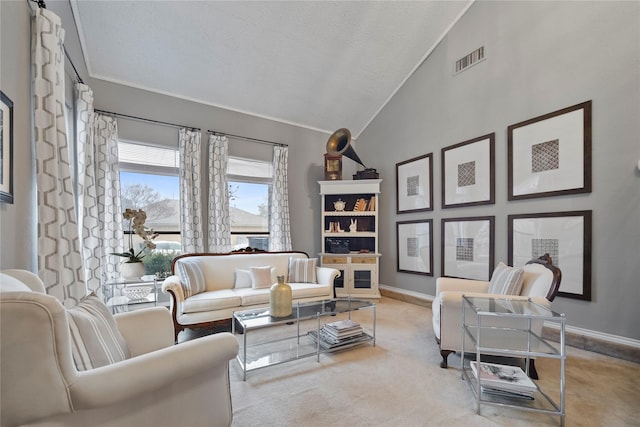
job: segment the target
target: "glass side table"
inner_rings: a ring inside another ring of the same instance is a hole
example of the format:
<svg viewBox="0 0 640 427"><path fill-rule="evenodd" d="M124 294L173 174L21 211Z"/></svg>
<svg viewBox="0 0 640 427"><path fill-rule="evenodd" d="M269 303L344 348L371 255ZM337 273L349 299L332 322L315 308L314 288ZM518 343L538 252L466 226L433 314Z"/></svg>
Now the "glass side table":
<svg viewBox="0 0 640 427"><path fill-rule="evenodd" d="M158 305L158 288L163 281L151 275L149 275L137 280L112 279L107 281L103 284L103 292L107 306L111 309L112 313L124 312L141 308L149 307ZM147 289L150 292L146 293Z"/></svg>
<svg viewBox="0 0 640 427"><path fill-rule="evenodd" d="M481 404L512 407L524 410L542 412L560 416L561 427L565 424L565 365L566 361L565 344L565 315L556 313L549 308L528 299L480 297L462 296L462 349L461 372L462 378L468 382L476 401L476 413L480 414ZM482 355L491 355L521 358L526 360L524 373L528 376L530 358L550 358L559 360L559 397L557 401L542 390L538 384L534 383L535 389L527 399L491 392L490 384L474 373L470 363L480 364ZM558 347L552 345L535 331L542 330L543 322L556 323L560 332L560 342ZM475 357L473 362L464 357L467 342L473 343L466 351L474 353Z"/></svg>

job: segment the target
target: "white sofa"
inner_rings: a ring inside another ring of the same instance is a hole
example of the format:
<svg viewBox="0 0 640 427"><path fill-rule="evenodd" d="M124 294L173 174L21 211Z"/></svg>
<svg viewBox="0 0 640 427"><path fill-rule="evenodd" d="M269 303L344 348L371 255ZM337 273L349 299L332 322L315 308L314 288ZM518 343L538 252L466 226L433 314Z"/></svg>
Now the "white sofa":
<svg viewBox="0 0 640 427"><path fill-rule="evenodd" d="M443 277L439 277L436 282L436 296L432 304L432 325L436 340L439 345L442 358L441 367L448 368L447 358L450 353L462 350L462 335L461 331L462 317L462 295L500 298L506 295L488 294L489 282L477 280ZM545 306L549 306L558 293L562 275L560 269L553 265L550 255L546 254L538 258L531 260L523 267L522 287L519 295L508 295L509 298L525 300L530 298L534 301ZM532 330L541 336L543 326L542 322L534 321L532 325ZM504 326L501 322L505 319L499 318L494 324L489 321L484 322L486 326ZM467 335L465 343L465 349L473 349L473 344ZM530 375L536 378L535 365L530 365ZM511 317L511 327L524 327L525 325L516 325Z"/></svg>
<svg viewBox="0 0 640 427"><path fill-rule="evenodd" d="M289 262L291 258L308 259L308 254L299 251L277 252L248 251L248 252L186 254L176 257L172 263L172 275L163 282L162 291L171 295L171 308L176 335L186 328L197 328L210 327L219 322L231 319L234 311L265 307L269 305L269 288L236 287L236 274L238 269L249 270L253 267L273 266L272 279L273 284L278 275L283 275L291 287L294 303L329 299L333 298L333 287L334 279L340 276L339 270L323 267L316 267L317 283L299 283L291 282L288 277ZM186 298L187 285L179 273L179 262L197 262L206 286L204 290Z"/></svg>
<svg viewBox="0 0 640 427"><path fill-rule="evenodd" d="M0 356L1 363L0 425L4 427L23 426L154 426L231 426L232 409L229 379L229 360L235 358L238 350L237 338L228 333L221 333L175 345L171 318L167 309L158 307L114 315L117 329L126 342L131 356L123 360L87 370L78 370L75 364L68 312L57 299L44 293L45 287L36 274L23 270L5 270L0 273Z"/></svg>

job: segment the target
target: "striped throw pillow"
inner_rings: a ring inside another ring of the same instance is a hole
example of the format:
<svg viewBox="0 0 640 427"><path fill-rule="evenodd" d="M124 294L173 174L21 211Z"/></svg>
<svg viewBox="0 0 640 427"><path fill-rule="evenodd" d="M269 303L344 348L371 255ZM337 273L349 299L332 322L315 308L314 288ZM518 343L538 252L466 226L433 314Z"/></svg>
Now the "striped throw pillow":
<svg viewBox="0 0 640 427"><path fill-rule="evenodd" d="M489 286L488 293L492 294L515 295L519 295L521 291L523 282L523 276L524 272L522 268L516 268L508 266L502 262L500 262L493 272Z"/></svg>
<svg viewBox="0 0 640 427"><path fill-rule="evenodd" d="M114 318L109 309L93 292L86 297L76 306L67 310L67 316L70 328L72 355L78 371L82 371L96 368L124 360L130 357L130 351L124 338L119 331Z"/></svg>
<svg viewBox="0 0 640 427"><path fill-rule="evenodd" d="M317 259L313 258L314 259L297 258L291 257L289 261L288 281L292 283L317 283L316 271Z"/></svg>
<svg viewBox="0 0 640 427"><path fill-rule="evenodd" d="M204 274L200 268L198 260L183 259L178 261L178 273L181 279L185 299L191 296L205 291L206 289Z"/></svg>

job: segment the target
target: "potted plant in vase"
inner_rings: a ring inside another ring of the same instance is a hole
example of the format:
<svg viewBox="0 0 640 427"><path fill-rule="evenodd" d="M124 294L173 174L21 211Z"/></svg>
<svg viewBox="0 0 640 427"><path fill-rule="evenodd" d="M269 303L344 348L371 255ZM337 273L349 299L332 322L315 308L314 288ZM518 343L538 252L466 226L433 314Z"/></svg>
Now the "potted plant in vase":
<svg viewBox="0 0 640 427"><path fill-rule="evenodd" d="M123 217L129 221L129 250L122 253L112 253L110 254L126 258L128 259L122 263L122 268L121 273L123 278L129 280L134 279L138 279L144 275L144 268L143 259L146 254L144 254L145 249L155 249L156 245L151 241L159 235L151 229L145 226L146 216L146 212L141 209L133 209L127 208L123 213ZM135 232L143 241L144 245L137 253L133 247L133 236Z"/></svg>

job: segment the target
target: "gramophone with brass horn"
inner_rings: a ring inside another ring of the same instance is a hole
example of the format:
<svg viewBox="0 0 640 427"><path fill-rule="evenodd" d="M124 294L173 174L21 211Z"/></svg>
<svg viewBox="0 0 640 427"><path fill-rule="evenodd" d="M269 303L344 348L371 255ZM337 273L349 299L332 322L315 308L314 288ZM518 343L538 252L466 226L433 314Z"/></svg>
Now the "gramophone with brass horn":
<svg viewBox="0 0 640 427"><path fill-rule="evenodd" d="M326 145L325 164L325 179L330 180L342 179L342 165L341 160L343 155L353 160L366 168L362 171L358 171L353 177L353 179L377 179L379 176L375 169L366 167L354 150L351 146L351 134L349 130L345 128L340 128L333 133L329 138Z"/></svg>

